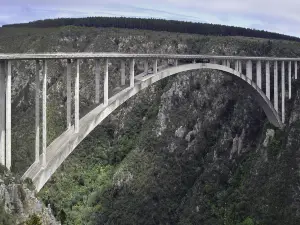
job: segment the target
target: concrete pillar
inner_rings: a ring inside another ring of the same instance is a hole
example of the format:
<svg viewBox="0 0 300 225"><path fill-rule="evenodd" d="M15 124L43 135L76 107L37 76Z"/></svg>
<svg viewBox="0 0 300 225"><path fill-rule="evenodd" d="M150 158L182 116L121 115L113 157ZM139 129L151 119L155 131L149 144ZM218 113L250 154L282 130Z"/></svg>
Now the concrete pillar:
<svg viewBox="0 0 300 225"><path fill-rule="evenodd" d="M289 61L288 66L288 85L289 95L289 99L291 99L291 72L292 74L291 70L292 68L291 61Z"/></svg>
<svg viewBox="0 0 300 225"><path fill-rule="evenodd" d="M222 64L223 66L227 66L227 64L226 60L222 60Z"/></svg>
<svg viewBox="0 0 300 225"><path fill-rule="evenodd" d="M107 106L108 104L108 87L109 89L108 84L108 60L106 57L105 61L104 70L104 105Z"/></svg>
<svg viewBox="0 0 300 225"><path fill-rule="evenodd" d="M134 87L134 75L135 77L134 70L134 66L135 62L134 59L131 59L130 64L130 87Z"/></svg>
<svg viewBox="0 0 300 225"><path fill-rule="evenodd" d="M11 88L12 70L12 65L11 61L8 61L7 64L7 69L6 88L6 133L6 151L5 155L6 159L6 166L9 171L11 168Z"/></svg>
<svg viewBox="0 0 300 225"><path fill-rule="evenodd" d="M297 61L295 61L295 79L299 78L298 77L298 70Z"/></svg>
<svg viewBox="0 0 300 225"><path fill-rule="evenodd" d="M281 72L281 77L282 93L282 123L285 123L285 63L286 62L282 61Z"/></svg>
<svg viewBox="0 0 300 225"><path fill-rule="evenodd" d="M144 64L144 71L147 75L148 73L148 61L149 60L145 59Z"/></svg>
<svg viewBox="0 0 300 225"><path fill-rule="evenodd" d="M36 86L35 89L35 163L39 163L40 147L40 67L39 60L36 60L36 65L35 82Z"/></svg>
<svg viewBox="0 0 300 225"><path fill-rule="evenodd" d="M238 71L239 71L239 61L237 59L235 62L235 70Z"/></svg>
<svg viewBox="0 0 300 225"><path fill-rule="evenodd" d="M42 90L42 153L42 167L45 168L46 166L46 157L47 139L47 109L46 105L47 99L47 62L45 59L43 62L43 71Z"/></svg>
<svg viewBox="0 0 300 225"><path fill-rule="evenodd" d="M261 79L261 61L257 61L256 64L256 82L259 88L261 89L262 84Z"/></svg>
<svg viewBox="0 0 300 225"><path fill-rule="evenodd" d="M5 102L5 91L6 93L5 80L6 76L5 71L5 61L0 61L0 162L4 167L5 165L5 109L6 111Z"/></svg>
<svg viewBox="0 0 300 225"><path fill-rule="evenodd" d="M193 63L194 64L196 64L196 60L194 58Z"/></svg>
<svg viewBox="0 0 300 225"><path fill-rule="evenodd" d="M239 72L242 73L242 61L239 60L238 63L239 61Z"/></svg>
<svg viewBox="0 0 300 225"><path fill-rule="evenodd" d="M250 60L248 60L246 64L246 76L248 79L248 83L250 83L251 85L252 77L252 61Z"/></svg>
<svg viewBox="0 0 300 225"><path fill-rule="evenodd" d="M80 68L80 61L78 58L76 61L76 70L75 83L74 100L75 102L74 119L75 133L78 133L79 131L79 86Z"/></svg>
<svg viewBox="0 0 300 225"><path fill-rule="evenodd" d="M100 103L100 59L95 59L95 103L98 104ZM122 84L122 77L121 78L121 86ZM124 79L124 85L125 83L125 77ZM120 75L122 76L122 74Z"/></svg>
<svg viewBox="0 0 300 225"><path fill-rule="evenodd" d="M268 61L266 61L266 95L269 100L270 98L270 62Z"/></svg>
<svg viewBox="0 0 300 225"><path fill-rule="evenodd" d="M71 128L72 123L71 120L71 106L72 102L71 85L71 59L68 59L67 62L67 129Z"/></svg>
<svg viewBox="0 0 300 225"><path fill-rule="evenodd" d="M229 67L230 67L230 61L228 60L226 60L226 66Z"/></svg>
<svg viewBox="0 0 300 225"><path fill-rule="evenodd" d="M274 61L274 107L277 112L278 112L278 62L276 61Z"/></svg>
<svg viewBox="0 0 300 225"><path fill-rule="evenodd" d="M121 62L121 84L122 86L125 85L125 62L123 59Z"/></svg>
<svg viewBox="0 0 300 225"><path fill-rule="evenodd" d="M158 70L157 69L157 61L158 63L157 59L154 60L153 69L153 73L156 74Z"/></svg>
<svg viewBox="0 0 300 225"><path fill-rule="evenodd" d="M178 59L175 59L175 66L178 66Z"/></svg>

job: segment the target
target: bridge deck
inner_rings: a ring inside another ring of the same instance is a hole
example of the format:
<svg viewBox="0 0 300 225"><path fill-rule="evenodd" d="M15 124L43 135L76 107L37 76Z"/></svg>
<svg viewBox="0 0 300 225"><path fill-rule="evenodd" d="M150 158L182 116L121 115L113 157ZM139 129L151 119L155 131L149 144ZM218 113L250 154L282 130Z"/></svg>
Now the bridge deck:
<svg viewBox="0 0 300 225"><path fill-rule="evenodd" d="M300 61L300 58L294 58L272 57L260 57L238 56L231 56L209 55L187 55L165 54L138 54L116 53L83 53L85 52L79 53L61 53L42 53L26 54L28 53L20 54L0 54L0 60L32 60L55 59L83 59L106 58L110 58L127 59L131 58L150 59L205 59L228 60L252 60L273 61Z"/></svg>

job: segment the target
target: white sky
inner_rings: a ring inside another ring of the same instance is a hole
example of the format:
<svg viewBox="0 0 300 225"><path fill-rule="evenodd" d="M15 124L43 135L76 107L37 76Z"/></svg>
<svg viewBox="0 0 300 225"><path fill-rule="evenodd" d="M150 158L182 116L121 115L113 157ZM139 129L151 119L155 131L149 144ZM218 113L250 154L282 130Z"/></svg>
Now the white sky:
<svg viewBox="0 0 300 225"><path fill-rule="evenodd" d="M202 22L230 25L260 29L296 36L300 37L300 30L297 28L300 23L300 0L294 0L218 0L132 0L52 0L0 0L0 25L14 23L26 22L39 19L63 17L109 16L144 17L152 17L187 21Z"/></svg>

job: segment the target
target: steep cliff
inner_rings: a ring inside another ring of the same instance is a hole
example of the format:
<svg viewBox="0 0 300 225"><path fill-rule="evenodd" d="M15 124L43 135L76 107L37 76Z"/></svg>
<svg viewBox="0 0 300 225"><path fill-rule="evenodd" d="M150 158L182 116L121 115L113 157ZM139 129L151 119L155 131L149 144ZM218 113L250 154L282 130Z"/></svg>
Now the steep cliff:
<svg viewBox="0 0 300 225"><path fill-rule="evenodd" d="M31 225L46 224L53 225L60 224L54 217L51 211L51 208L46 207L41 201L37 199L32 183L28 180L21 182L20 179L16 178L10 173L1 166L0 181L0 224L7 225L13 225L18 224Z"/></svg>
<svg viewBox="0 0 300 225"><path fill-rule="evenodd" d="M182 73L162 81L148 88L127 102L95 129L66 161L43 189L39 195L46 205L50 205L57 218L66 224L223 224L241 224L245 225L258 224L300 224L299 156L300 102L299 82L293 82L293 98L287 102L287 126L282 130L278 130L269 124L262 110L251 96L233 79L219 72L207 70ZM3 29L0 33L0 48L2 52L88 51L101 51L147 53L172 53L246 55L257 56L289 56L294 57L299 55L300 45L293 42L234 37L216 37L114 29L102 29L65 27L57 29ZM22 173L33 160L34 135L29 128L33 127L34 63L23 62L14 65L14 122L13 135L15 135L13 146L13 171ZM48 109L49 142L65 128L65 105L66 97L63 61L50 62ZM80 103L81 116L90 108L94 107L93 61L88 60L82 65ZM120 85L120 75L117 69L119 62L112 62L110 69L110 90L117 90ZM142 70L143 61L138 61L138 70Z"/></svg>

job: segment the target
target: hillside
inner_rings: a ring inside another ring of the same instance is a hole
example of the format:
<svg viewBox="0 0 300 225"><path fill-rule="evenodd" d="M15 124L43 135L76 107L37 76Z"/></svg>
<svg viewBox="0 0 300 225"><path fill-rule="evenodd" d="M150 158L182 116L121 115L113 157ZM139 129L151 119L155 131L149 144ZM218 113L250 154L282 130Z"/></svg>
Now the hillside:
<svg viewBox="0 0 300 225"><path fill-rule="evenodd" d="M212 225L224 224L229 225L280 225L284 224L295 225L300 223L299 157L300 137L300 82L293 82L293 98L287 102L287 126L282 130L278 130L269 124L262 110L250 95L245 94L245 90L232 79L217 71L204 70L182 73L162 81L146 89L126 103L110 116L87 137L54 175L38 195L45 204L50 205L55 216L64 224L139 224L143 225L168 224L187 225L191 224ZM207 54L296 57L300 55L300 43L283 40L269 40L252 38L204 36L200 35L110 28L92 28L71 26L56 28L0 28L0 52L112 52L147 53ZM14 62L13 97L13 172L21 174L33 160L34 150L34 104L34 62ZM64 61L49 61L48 98L48 136L49 142L65 129L66 99ZM94 91L93 60L87 60L81 65L80 88L80 106L81 116L93 107ZM111 94L120 87L119 61L111 61L109 82ZM143 61L138 60L138 70L142 70Z"/></svg>
<svg viewBox="0 0 300 225"><path fill-rule="evenodd" d="M139 18L113 17L87 17L85 18L65 18L49 19L33 21L28 23L12 24L3 25L3 27L26 28L51 28L67 26L93 27L104 28L121 28L145 30L174 32L217 36L234 36L251 37L271 39L289 40L294 41L299 41L299 38L282 34L260 30L239 27L205 23L170 20L150 18L151 19Z"/></svg>

